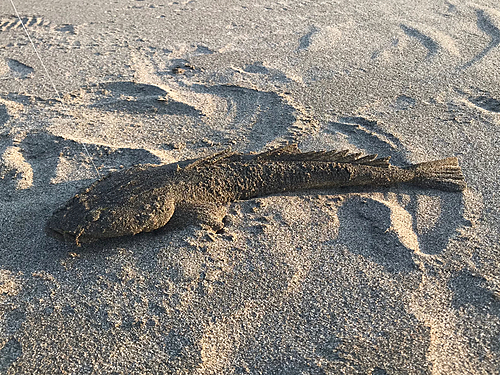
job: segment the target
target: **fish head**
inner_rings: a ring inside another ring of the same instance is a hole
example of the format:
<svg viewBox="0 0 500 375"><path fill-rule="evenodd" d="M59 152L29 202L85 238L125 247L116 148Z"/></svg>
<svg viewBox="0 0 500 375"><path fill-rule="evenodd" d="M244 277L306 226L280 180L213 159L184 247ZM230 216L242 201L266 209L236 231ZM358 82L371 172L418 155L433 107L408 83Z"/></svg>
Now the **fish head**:
<svg viewBox="0 0 500 375"><path fill-rule="evenodd" d="M62 207L56 210L48 221L46 227L47 233L53 237L62 241L75 243L79 246L83 243L89 243L102 239L136 234L142 232L148 232L164 226L170 219L175 209L174 201L159 196L151 197L143 196L130 198L116 202L85 194L77 195Z"/></svg>

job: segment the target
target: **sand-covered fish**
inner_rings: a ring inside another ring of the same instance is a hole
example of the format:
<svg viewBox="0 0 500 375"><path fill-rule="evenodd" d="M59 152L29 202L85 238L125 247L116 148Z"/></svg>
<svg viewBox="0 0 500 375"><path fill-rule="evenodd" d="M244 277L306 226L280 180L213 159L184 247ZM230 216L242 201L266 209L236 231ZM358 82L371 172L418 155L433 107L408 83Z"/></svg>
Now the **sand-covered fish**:
<svg viewBox="0 0 500 375"><path fill-rule="evenodd" d="M171 222L180 225L198 223L216 230L221 229L229 202L280 193L311 189L356 186L386 186L401 183L406 183L448 191L461 191L467 187L456 157L401 167L389 165L389 158L379 158L375 155L365 155L343 151L319 151L302 153L295 144L287 146L258 154L241 154L227 150L205 158L164 165L143 165L111 173L80 192L54 213L47 223L47 231L57 238L77 244L91 242L101 239L153 231Z"/></svg>

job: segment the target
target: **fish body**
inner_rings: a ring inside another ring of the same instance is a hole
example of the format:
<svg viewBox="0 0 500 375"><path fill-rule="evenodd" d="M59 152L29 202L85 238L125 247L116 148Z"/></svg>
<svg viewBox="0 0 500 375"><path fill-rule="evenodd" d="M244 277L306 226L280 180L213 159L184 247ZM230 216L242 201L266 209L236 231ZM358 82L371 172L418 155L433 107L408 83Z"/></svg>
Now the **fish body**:
<svg viewBox="0 0 500 375"><path fill-rule="evenodd" d="M403 168L390 165L389 158L377 158L377 154L364 156L346 151L322 151L301 153L296 145L289 145L284 147L258 154L238 154L228 150L205 158L166 165L143 165L111 173L77 194L53 214L47 224L47 232L55 237L78 244L103 239L153 231L170 223L180 226L198 222L215 230L221 229L228 203L266 195L310 189L355 186L386 186L401 183L407 183L449 191L462 191L466 185L456 157L407 166Z"/></svg>

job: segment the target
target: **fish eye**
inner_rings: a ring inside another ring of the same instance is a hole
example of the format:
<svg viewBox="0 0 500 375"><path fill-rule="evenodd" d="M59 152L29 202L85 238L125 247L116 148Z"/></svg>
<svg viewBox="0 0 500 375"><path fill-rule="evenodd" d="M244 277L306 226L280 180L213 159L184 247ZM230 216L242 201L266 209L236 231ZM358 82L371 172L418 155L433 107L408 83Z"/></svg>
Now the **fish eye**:
<svg viewBox="0 0 500 375"><path fill-rule="evenodd" d="M86 214L85 219L88 221L96 221L100 218L101 212L101 210L97 209L93 209Z"/></svg>

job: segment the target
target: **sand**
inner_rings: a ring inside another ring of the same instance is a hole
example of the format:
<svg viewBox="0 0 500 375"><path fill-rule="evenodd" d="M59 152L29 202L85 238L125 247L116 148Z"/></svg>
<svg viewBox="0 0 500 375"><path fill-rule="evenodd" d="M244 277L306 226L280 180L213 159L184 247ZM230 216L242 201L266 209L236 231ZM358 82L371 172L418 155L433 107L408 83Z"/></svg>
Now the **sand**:
<svg viewBox="0 0 500 375"><path fill-rule="evenodd" d="M500 371L500 193L500 141L500 7L497 0L465 1L306 1L121 0L111 2L55 0L14 1L49 74L45 72L8 1L0 2L0 374L492 374ZM302 150L349 149L391 157L395 166L457 155L469 187L461 194L401 186L340 191L309 191L236 202L230 206L224 233L216 234L194 227L153 233L77 248L47 237L43 228L50 213L98 177L92 162L102 174L141 163L167 163L205 155L230 147L241 152L260 151L295 141Z"/></svg>

